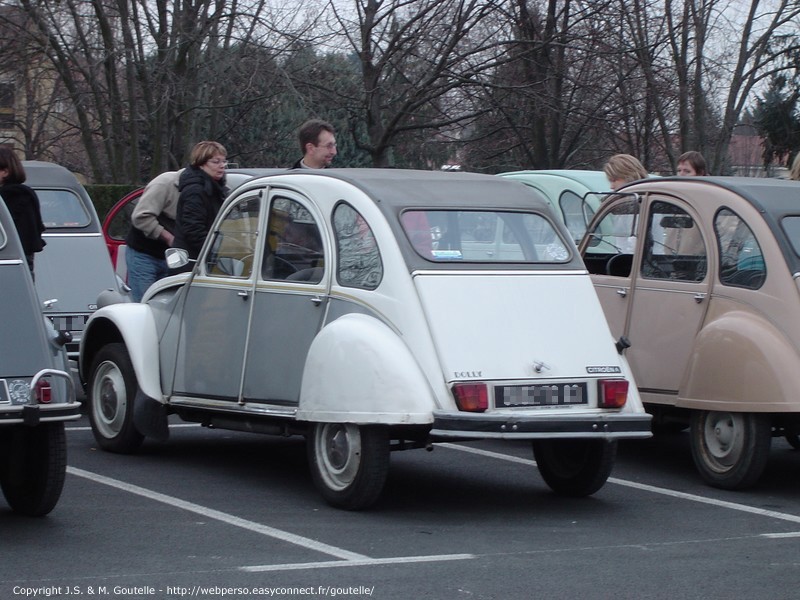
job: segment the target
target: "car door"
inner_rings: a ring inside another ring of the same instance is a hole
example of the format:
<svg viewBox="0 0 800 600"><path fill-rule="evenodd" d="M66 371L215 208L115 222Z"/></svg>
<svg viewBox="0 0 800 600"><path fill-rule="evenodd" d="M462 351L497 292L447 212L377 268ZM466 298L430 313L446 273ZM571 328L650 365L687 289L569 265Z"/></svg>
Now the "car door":
<svg viewBox="0 0 800 600"><path fill-rule="evenodd" d="M709 254L714 247L703 233L698 216L689 205L678 199L651 195L647 200L643 234L638 247L640 254L626 331L631 344L627 357L634 371L639 389L645 393L676 395L689 362L695 337L701 325L708 305L710 285Z"/></svg>
<svg viewBox="0 0 800 600"><path fill-rule="evenodd" d="M175 377L173 389L175 396L227 401L239 401L242 381L244 359L259 263L258 245L263 192L256 191L245 194L227 208L223 217L211 233L212 239L201 254L192 279L186 287L184 304L181 316L181 330L176 354Z"/></svg>
<svg viewBox="0 0 800 600"><path fill-rule="evenodd" d="M618 339L626 334L626 326L632 292L632 278L634 263L634 253L639 235L640 209L641 199L637 196L626 195L610 202L601 208L581 244L582 257L592 277L593 283L607 319L613 338Z"/></svg>
<svg viewBox="0 0 800 600"><path fill-rule="evenodd" d="M583 255L614 337L624 335L632 345L626 352L641 393L676 395L689 360L694 338L701 325L708 302L710 283L707 237L703 234L696 214L689 205L678 199L651 195L643 201L642 217L638 224L621 219L621 215L632 214L639 203L636 199L615 200L599 211L597 219L581 245Z"/></svg>
<svg viewBox="0 0 800 600"><path fill-rule="evenodd" d="M253 314L246 354L242 396L245 402L263 402L286 407L296 406L299 400L300 387L307 353L323 321L330 288L329 239L320 225L323 221L320 212L308 198L289 190L273 189L270 193L266 228L267 236L263 245L261 266L257 278L258 282L252 304Z"/></svg>

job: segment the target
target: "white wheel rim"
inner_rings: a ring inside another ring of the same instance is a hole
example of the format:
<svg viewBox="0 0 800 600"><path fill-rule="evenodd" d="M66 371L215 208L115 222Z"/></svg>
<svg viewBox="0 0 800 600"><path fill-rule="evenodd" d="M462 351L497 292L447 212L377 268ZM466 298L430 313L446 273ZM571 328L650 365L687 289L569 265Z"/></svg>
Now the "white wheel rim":
<svg viewBox="0 0 800 600"><path fill-rule="evenodd" d="M711 458L721 467L726 469L736 464L742 455L744 444L744 423L741 416L730 413L715 413L708 414L705 423L703 433L706 447Z"/></svg>
<svg viewBox="0 0 800 600"><path fill-rule="evenodd" d="M319 467L320 474L328 487L338 491L345 489L353 483L358 473L361 459L361 442L359 429L356 425L348 424L325 424L318 427L314 437L315 453Z"/></svg>
<svg viewBox="0 0 800 600"><path fill-rule="evenodd" d="M117 365L109 361L105 361L98 367L93 382L92 399L93 409L92 413L95 424L100 434L106 438L112 438L119 434L123 426L127 409L127 392L123 376Z"/></svg>

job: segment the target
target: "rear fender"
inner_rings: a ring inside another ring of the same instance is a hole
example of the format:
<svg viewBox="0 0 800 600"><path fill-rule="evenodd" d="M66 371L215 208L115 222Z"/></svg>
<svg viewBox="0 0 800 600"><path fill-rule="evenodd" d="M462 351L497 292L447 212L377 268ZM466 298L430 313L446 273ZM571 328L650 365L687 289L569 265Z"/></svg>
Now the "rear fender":
<svg viewBox="0 0 800 600"><path fill-rule="evenodd" d="M82 338L80 350L80 372L82 380L86 383L95 356L102 346L116 342L124 342L129 354L141 392L153 399L163 402L160 378L159 351L157 330L151 309L147 304L135 303L122 303L98 309L88 321Z"/></svg>
<svg viewBox="0 0 800 600"><path fill-rule="evenodd" d="M312 343L304 369L297 419L306 421L396 424L432 424L435 405L434 392L408 348L394 331L373 317L360 314L348 314L334 321L323 328Z"/></svg>
<svg viewBox="0 0 800 600"><path fill-rule="evenodd" d="M695 409L743 412L800 412L800 397L797 392L800 387L800 355L784 334L771 322L759 315L743 311L732 311L709 323L697 336L689 367L676 406Z"/></svg>

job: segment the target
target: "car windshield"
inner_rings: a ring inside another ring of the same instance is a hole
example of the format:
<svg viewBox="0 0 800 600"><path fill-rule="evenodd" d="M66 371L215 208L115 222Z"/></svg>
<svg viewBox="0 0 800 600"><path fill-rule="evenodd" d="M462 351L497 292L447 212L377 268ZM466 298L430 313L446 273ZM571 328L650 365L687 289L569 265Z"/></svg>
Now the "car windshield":
<svg viewBox="0 0 800 600"><path fill-rule="evenodd" d="M494 263L545 262L567 262L571 256L567 244L560 236L551 222L541 214L520 212L464 210L407 210L402 214L401 222L406 235L417 253L425 259L436 262L490 262Z"/></svg>
<svg viewBox="0 0 800 600"><path fill-rule="evenodd" d="M90 222L90 217L78 196L69 190L36 189L36 193L39 198L43 222L47 228L86 227Z"/></svg>

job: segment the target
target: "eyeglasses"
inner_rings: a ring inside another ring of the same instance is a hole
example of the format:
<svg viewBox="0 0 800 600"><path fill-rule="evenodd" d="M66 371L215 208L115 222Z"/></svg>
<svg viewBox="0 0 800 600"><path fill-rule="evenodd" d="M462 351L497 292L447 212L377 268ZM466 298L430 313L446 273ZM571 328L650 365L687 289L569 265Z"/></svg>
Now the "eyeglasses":
<svg viewBox="0 0 800 600"><path fill-rule="evenodd" d="M207 162L215 165L219 165L225 168L227 167L229 163L226 160L222 159L211 159Z"/></svg>
<svg viewBox="0 0 800 600"><path fill-rule="evenodd" d="M317 143L317 147L321 147L330 150L334 149L338 146L335 142L331 142L323 145Z"/></svg>

